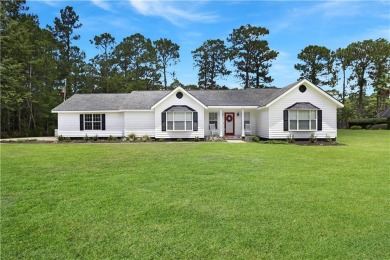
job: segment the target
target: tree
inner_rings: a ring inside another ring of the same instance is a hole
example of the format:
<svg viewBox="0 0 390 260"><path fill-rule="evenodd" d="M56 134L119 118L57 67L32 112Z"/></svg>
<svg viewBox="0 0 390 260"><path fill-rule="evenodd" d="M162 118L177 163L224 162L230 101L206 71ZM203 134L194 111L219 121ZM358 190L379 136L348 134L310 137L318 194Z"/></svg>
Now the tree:
<svg viewBox="0 0 390 260"><path fill-rule="evenodd" d="M248 88L251 86L258 88L267 86L267 84L273 81L272 77L268 76L269 68L272 66L271 61L277 58L278 52L270 49L266 40L262 40L263 37L269 34L269 30L265 28L261 27L252 26L248 24L237 29L233 29L233 31L226 40L232 44L230 49L231 57L234 61L234 65L236 68L237 77L244 83L244 88ZM251 74L255 74L254 75L251 80Z"/></svg>
<svg viewBox="0 0 390 260"><path fill-rule="evenodd" d="M99 36L95 36L93 40L90 40L90 43L95 45L96 48L102 51L102 53L95 56L92 60L92 62L97 68L100 72L100 89L103 89L103 86L105 86L105 92L110 92L109 82L111 69L112 69L112 52L114 48L115 40L114 36L113 38L110 33L104 33Z"/></svg>
<svg viewBox="0 0 390 260"><path fill-rule="evenodd" d="M85 55L80 49L72 45L72 41L80 39L80 35L74 33L74 29L78 29L83 25L79 21L79 16L74 12L73 7L67 6L65 8L60 10L60 18L56 17L54 20L54 27L48 25L47 28L52 32L53 36L57 39L58 43L59 55L59 66L60 76L62 79L66 79L68 83L72 84L71 73L72 75L72 70L75 66L74 62L80 61ZM66 93L69 92L65 89Z"/></svg>
<svg viewBox="0 0 390 260"><path fill-rule="evenodd" d="M167 67L170 66L176 65L179 60L180 57L179 52L180 46L174 43L170 40L165 38L163 38L153 42L156 53L157 58L158 68L162 70L163 77L164 81L164 88L167 89ZM174 75L174 71L172 74Z"/></svg>
<svg viewBox="0 0 390 260"><path fill-rule="evenodd" d="M201 46L192 52L194 60L195 61L194 66L199 67L198 78L198 83L199 87L206 89L213 89L217 88L216 78L225 76L231 73L226 67L226 62L229 57L229 53L223 41L218 39L216 40L208 40L204 42Z"/></svg>
<svg viewBox="0 0 390 260"><path fill-rule="evenodd" d="M150 39L147 39L142 35L138 33L125 38L115 47L114 51L115 61L122 75L124 89L128 91L135 89L152 89L158 84L161 76L157 71L157 58L155 49L153 47Z"/></svg>
<svg viewBox="0 0 390 260"><path fill-rule="evenodd" d="M390 93L390 43L385 39L382 38L375 41L374 40L371 57L372 57L372 64L369 73L369 77L372 81L372 85L376 93L376 99L377 97L376 106L376 115L383 111L387 108L387 101L389 97Z"/></svg>
<svg viewBox="0 0 390 260"><path fill-rule="evenodd" d="M337 82L337 76L336 72L334 68L334 56L331 51L327 48L322 46L314 45L309 45L302 50L297 57L304 63L298 63L294 65L295 69L301 72L300 77L308 80L314 84L318 86L329 86L334 87Z"/></svg>
<svg viewBox="0 0 390 260"><path fill-rule="evenodd" d="M344 105L345 103L347 92L347 79L346 74L347 76L347 70L350 65L350 59L349 54L347 50L343 48L338 48L334 54L335 60L335 65L341 69L342 73L342 88L341 101Z"/></svg>

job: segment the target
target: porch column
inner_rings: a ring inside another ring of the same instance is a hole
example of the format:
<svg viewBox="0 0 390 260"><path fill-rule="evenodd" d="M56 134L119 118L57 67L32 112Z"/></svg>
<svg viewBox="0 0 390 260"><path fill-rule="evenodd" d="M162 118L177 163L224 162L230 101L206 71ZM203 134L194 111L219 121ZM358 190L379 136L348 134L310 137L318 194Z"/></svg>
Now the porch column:
<svg viewBox="0 0 390 260"><path fill-rule="evenodd" d="M241 114L241 120L242 132L241 136L244 137L245 137L245 130L244 119L245 121L244 114L245 116L244 112L244 109L242 109Z"/></svg>
<svg viewBox="0 0 390 260"><path fill-rule="evenodd" d="M223 117L223 113L221 108L220 111L219 121L220 131L220 135L218 136L223 137L223 132L224 126L223 121L224 123Z"/></svg>

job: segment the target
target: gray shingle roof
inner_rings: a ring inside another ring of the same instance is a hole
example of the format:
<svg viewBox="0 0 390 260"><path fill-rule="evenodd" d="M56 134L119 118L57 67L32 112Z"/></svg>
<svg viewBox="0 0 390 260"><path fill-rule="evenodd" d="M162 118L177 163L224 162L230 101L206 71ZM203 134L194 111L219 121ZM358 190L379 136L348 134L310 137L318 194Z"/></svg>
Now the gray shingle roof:
<svg viewBox="0 0 390 260"><path fill-rule="evenodd" d="M124 110L148 110L159 101L171 92L167 90L161 90L157 91L134 91L130 93L116 94L76 94L52 110L53 112L70 111L101 111ZM297 84L297 82L280 89L276 88L262 89L230 90L188 90L188 93L197 99L202 103L207 106L264 106L284 93Z"/></svg>
<svg viewBox="0 0 390 260"><path fill-rule="evenodd" d="M319 108L315 106L308 102L298 102L300 103L295 103L295 104L285 109L290 110L319 110Z"/></svg>

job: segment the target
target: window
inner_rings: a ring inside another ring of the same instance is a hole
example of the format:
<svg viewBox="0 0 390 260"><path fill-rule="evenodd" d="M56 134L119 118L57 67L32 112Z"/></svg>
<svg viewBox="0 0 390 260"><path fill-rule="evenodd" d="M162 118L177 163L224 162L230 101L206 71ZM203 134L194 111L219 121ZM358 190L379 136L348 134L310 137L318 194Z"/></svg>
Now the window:
<svg viewBox="0 0 390 260"><path fill-rule="evenodd" d="M167 121L167 130L169 130L174 131L172 130L181 131L192 131L193 121L193 113L191 112L168 112L166 113Z"/></svg>
<svg viewBox="0 0 390 260"><path fill-rule="evenodd" d="M87 130L102 130L102 115L100 114L85 114L84 117L84 129Z"/></svg>
<svg viewBox="0 0 390 260"><path fill-rule="evenodd" d="M317 110L290 110L288 111L289 115L288 117L289 121L289 129L294 131L294 130L298 131L313 130L317 130Z"/></svg>
<svg viewBox="0 0 390 260"><path fill-rule="evenodd" d="M210 113L209 114L209 125L215 124L213 125L215 125L215 129L218 129L218 113L214 112Z"/></svg>
<svg viewBox="0 0 390 260"><path fill-rule="evenodd" d="M244 125L250 125L250 112L244 112Z"/></svg>

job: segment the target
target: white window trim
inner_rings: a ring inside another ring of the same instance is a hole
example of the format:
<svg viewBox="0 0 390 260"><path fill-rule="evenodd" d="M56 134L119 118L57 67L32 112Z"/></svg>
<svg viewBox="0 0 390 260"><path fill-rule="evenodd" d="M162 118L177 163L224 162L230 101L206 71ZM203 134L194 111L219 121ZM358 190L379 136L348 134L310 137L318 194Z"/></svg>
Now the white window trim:
<svg viewBox="0 0 390 260"><path fill-rule="evenodd" d="M173 132L188 132L193 131L193 112L185 111L187 112L166 112L166 131ZM184 128L186 129L182 130L175 130L175 113L185 113ZM187 113L191 113L191 129L187 129L187 122L189 122L189 120L187 120ZM174 129L168 129L168 122L169 122L171 121L173 122L172 127ZM168 114L171 113L172 113L172 116L173 120L168 120Z"/></svg>
<svg viewBox="0 0 390 260"><path fill-rule="evenodd" d="M304 132L313 131L317 131L318 123L318 110L308 109L304 109L306 110L287 110L289 111L288 118L288 123L289 131L296 132ZM309 111L309 128L311 129L299 129L299 115L298 111ZM297 124L297 129L295 130L291 129L290 124L291 126L291 122L290 111L294 111L297 112L297 120L296 118ZM310 111L314 111L316 112L315 125L315 129L312 129L311 126L311 120L312 122L311 115Z"/></svg>
<svg viewBox="0 0 390 260"><path fill-rule="evenodd" d="M84 131L97 131L102 130L102 114L83 114L84 118ZM91 122L92 124L92 129L86 129L86 123L89 122L87 123ZM94 123L96 123L99 122L100 124L100 128L98 129L94 129ZM100 115L100 120L98 121L97 119L95 122L94 118L94 115ZM92 119L91 121L86 121L86 115L91 115L91 119Z"/></svg>

